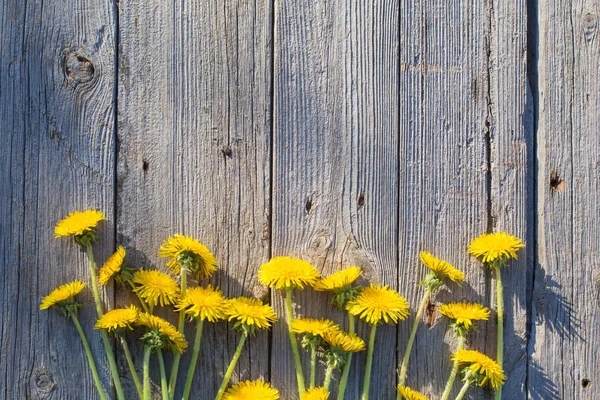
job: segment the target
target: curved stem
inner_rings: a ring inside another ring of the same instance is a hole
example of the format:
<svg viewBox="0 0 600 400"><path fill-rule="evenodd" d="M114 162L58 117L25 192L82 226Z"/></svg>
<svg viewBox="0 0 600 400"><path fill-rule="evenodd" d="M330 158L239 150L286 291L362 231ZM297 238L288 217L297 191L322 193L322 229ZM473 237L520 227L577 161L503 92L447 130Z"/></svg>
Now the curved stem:
<svg viewBox="0 0 600 400"><path fill-rule="evenodd" d="M497 304L497 351L496 360L501 369L503 368L503 332L504 318L503 295L503 289L501 277L501 268L499 263L495 264L496 280ZM500 385L495 393L495 399L500 400L502 397L502 385Z"/></svg>
<svg viewBox="0 0 600 400"><path fill-rule="evenodd" d="M329 389L332 377L333 371L333 367L329 365L328 366L326 370L323 387L329 391Z"/></svg>
<svg viewBox="0 0 600 400"><path fill-rule="evenodd" d="M366 368L365 367L365 372L363 388L361 400L368 400L370 388L370 382L372 365L373 359L374 346L377 324L372 324L368 348Z"/></svg>
<svg viewBox="0 0 600 400"><path fill-rule="evenodd" d="M198 318L196 329L196 333L193 350L191 358L187 376L183 395L182 399L187 400L189 397L196 367L200 348L201 340L203 329L203 320Z"/></svg>
<svg viewBox="0 0 600 400"><path fill-rule="evenodd" d="M142 399L143 395L143 389L138 377L132 357L127 343L125 338L120 338L120 339L124 352L130 371L140 399Z"/></svg>
<svg viewBox="0 0 600 400"><path fill-rule="evenodd" d="M456 400L462 400L470 386L470 384L468 380L467 379L461 389L461 390L456 398Z"/></svg>
<svg viewBox="0 0 600 400"><path fill-rule="evenodd" d="M74 323L81 338L92 374L94 381L100 397L103 400L107 400L107 396L105 392L100 379L98 373L91 349L88 342L84 332L82 328L76 315L75 314L71 314L72 319Z"/></svg>
<svg viewBox="0 0 600 400"><path fill-rule="evenodd" d="M292 303L292 298L293 288L286 288L286 318L288 327L288 331L290 342L291 347L294 359L297 380L298 390L301 398L306 390L300 355L297 342L296 336L291 327L291 323L293 318Z"/></svg>
<svg viewBox="0 0 600 400"><path fill-rule="evenodd" d="M162 350L158 350L157 355L158 353L159 366L160 372L161 386L162 400L168 400L169 398L168 387L165 368L164 361L162 353Z"/></svg>
<svg viewBox="0 0 600 400"><path fill-rule="evenodd" d="M150 314L152 313L145 301L138 296L138 299L142 307L146 313ZM131 287L133 292L135 293L136 287L134 283L130 280L127 281L127 282Z"/></svg>
<svg viewBox="0 0 600 400"><path fill-rule="evenodd" d="M448 400L449 397L452 390L459 367L459 361L455 360L448 380L441 398L441 400ZM459 337L459 343L457 347L457 352L463 348L465 341L465 337Z"/></svg>
<svg viewBox="0 0 600 400"><path fill-rule="evenodd" d="M143 370L143 400L151 400L150 372L150 364L151 348L148 346L144 346Z"/></svg>
<svg viewBox="0 0 600 400"><path fill-rule="evenodd" d="M224 393L232 374L239 359L247 336L244 332L241 337L235 353L227 369L222 382L220 386L219 390L214 400L220 400Z"/></svg>
<svg viewBox="0 0 600 400"><path fill-rule="evenodd" d="M172 366L171 369L169 383L169 399L172 400L174 399L174 395L177 379L178 370L181 357L181 355L176 352L173 356ZM185 295L187 290L187 269L180 269L181 277L181 283L180 281L181 292L180 296L182 299ZM179 318L178 327L180 333L185 336L184 332L185 324L185 311L181 310L179 314Z"/></svg>
<svg viewBox="0 0 600 400"><path fill-rule="evenodd" d="M399 378L399 384L404 386L406 379L408 364L416 335L417 330L426 306L429 300L431 292L428 288L424 295L415 318L405 352L401 366ZM400 399L400 396L398 392L397 398Z"/></svg>
<svg viewBox="0 0 600 400"><path fill-rule="evenodd" d="M344 400L345 393L349 374L351 368L352 356L353 352L348 352L346 360L343 369L339 387L337 399L340 400ZM349 333L352 334L355 332L355 318L352 314L348 314L349 318Z"/></svg>
<svg viewBox="0 0 600 400"><path fill-rule="evenodd" d="M310 375L310 387L311 389L315 387L315 383L316 367L317 352L316 345L312 343L311 344L311 354Z"/></svg>

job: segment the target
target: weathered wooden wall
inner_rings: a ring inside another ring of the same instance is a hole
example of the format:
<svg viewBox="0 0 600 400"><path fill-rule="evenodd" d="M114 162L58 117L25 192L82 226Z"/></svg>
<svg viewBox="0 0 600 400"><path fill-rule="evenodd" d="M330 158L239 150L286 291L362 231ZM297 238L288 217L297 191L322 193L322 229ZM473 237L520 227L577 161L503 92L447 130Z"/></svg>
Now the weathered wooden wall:
<svg viewBox="0 0 600 400"><path fill-rule="evenodd" d="M128 261L136 267L163 267L156 250L164 238L176 232L197 236L216 253L221 268L213 280L228 296L255 295L283 310L281 295L257 285L257 267L272 256L294 254L312 262L325 274L352 263L364 267L366 279L396 288L416 307L422 292L415 286L426 273L418 260L418 250L427 249L468 272L467 284L439 292L434 304L454 299L494 304L493 278L465 253L469 240L482 232L506 230L523 238L527 245L518 261L505 270L507 399L600 399L600 360L594 345L598 339L597 288L600 208L595 198L600 188L600 3L596 0L519 0L515 2L449 0L442 2L402 0L253 0L181 2L25 1L5 0L0 7L0 336L0 399L92 399L97 397L85 360L81 355L75 330L57 312L38 312L39 299L60 283L88 276L84 257L69 241L52 239L52 226L71 209L99 208L107 214L97 251L102 262L119 243L128 248ZM294 399L295 379L285 331L282 325L249 341L233 380L263 377L281 389L284 399ZM407 382L435 399L445 383L453 341L442 319L430 326L422 321ZM193 391L197 398L212 399L235 346L236 334L220 323L209 327L203 338L200 369ZM379 330L372 399L393 399L396 369L413 319ZM297 295L297 315L344 318L329 307L327 295L308 292ZM468 345L495 355L495 326L493 319L471 336ZM356 356L347 398L358 398L365 355ZM95 317L90 307L81 314L96 354L102 355L99 337L91 328ZM128 294L108 287L104 295L108 305L128 303ZM490 398L490 393L472 389L471 398ZM100 361L101 376L108 382L107 365ZM125 382L130 396L136 398L131 382Z"/></svg>

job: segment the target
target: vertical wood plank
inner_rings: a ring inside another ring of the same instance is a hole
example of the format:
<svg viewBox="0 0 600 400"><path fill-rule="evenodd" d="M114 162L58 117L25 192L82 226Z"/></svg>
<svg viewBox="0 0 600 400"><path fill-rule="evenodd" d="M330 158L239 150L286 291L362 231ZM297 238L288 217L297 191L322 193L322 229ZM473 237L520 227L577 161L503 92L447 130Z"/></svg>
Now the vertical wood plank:
<svg viewBox="0 0 600 400"><path fill-rule="evenodd" d="M136 0L121 3L120 23L121 37L119 80L119 109L118 214L119 242L129 248L130 260L136 267L164 267L164 261L157 258L157 250L162 240L177 232L196 237L214 252L219 264L219 271L211 282L221 287L227 296L256 296L266 300L267 290L259 286L256 277L257 266L268 259L270 242L269 222L270 190L270 98L271 49L270 1L196 2L166 1L152 4ZM207 399L213 398L237 344L239 333L227 330L226 323L209 324L203 336L197 377L191 395ZM248 342L233 380L263 377L268 380L268 333L261 333ZM182 386L189 358L183 357L179 382ZM185 336L192 341L194 332L190 326ZM124 295L123 302L131 300Z"/></svg>
<svg viewBox="0 0 600 400"><path fill-rule="evenodd" d="M273 201L273 255L293 254L312 262L325 275L349 265L360 265L370 281L397 287L397 108L398 6L396 2L364 1L290 2L276 1L275 20L275 53ZM375 400L394 397L394 374L396 359L394 351L396 328L387 326L378 330L371 395ZM278 324L273 336L272 379L287 400L297 398L297 388L287 333L283 324ZM334 312L326 294L307 290L296 296L296 314L308 317L328 316L347 326L343 313ZM355 357L346 398L358 398L364 369L365 353ZM279 312L283 314L283 301L280 293L273 294ZM331 388L334 394L340 381L337 373ZM367 330L361 327L360 334L367 340Z"/></svg>
<svg viewBox="0 0 600 400"><path fill-rule="evenodd" d="M8 399L98 398L78 334L72 322L65 320L58 309L39 311L40 300L57 286L79 278L90 283L86 256L71 239L53 239L53 226L70 211L94 208L104 211L108 219L100 226L97 259L103 262L113 246L114 134L113 124L114 32L112 4L98 0L66 2L16 1L8 0L0 5L0 189L0 277L0 397ZM99 334L92 329L96 319L91 291L87 290L77 298L85 305L80 314L80 319L97 359L100 375L109 393L107 366ZM112 303L113 293L105 290L105 303Z"/></svg>

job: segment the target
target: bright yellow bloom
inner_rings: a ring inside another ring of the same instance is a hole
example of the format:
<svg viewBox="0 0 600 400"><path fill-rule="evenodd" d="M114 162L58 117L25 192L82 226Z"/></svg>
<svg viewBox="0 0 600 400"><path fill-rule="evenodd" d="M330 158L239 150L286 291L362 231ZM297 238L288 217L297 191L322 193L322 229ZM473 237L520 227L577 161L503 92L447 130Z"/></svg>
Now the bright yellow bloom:
<svg viewBox="0 0 600 400"><path fill-rule="evenodd" d="M89 230L95 228L100 221L105 220L105 216L102 212L95 210L88 210L83 212L77 211L71 212L68 216L61 220L54 228L54 234L55 238L73 235L80 235Z"/></svg>
<svg viewBox="0 0 600 400"><path fill-rule="evenodd" d="M170 258L166 265L176 275L180 274L180 265L181 257L188 257L192 264L191 267L193 271L197 273L197 279L200 280L206 278L210 278L217 269L217 264L216 259L207 247L191 236L187 236L176 234L163 242L159 249L159 256L163 258Z"/></svg>
<svg viewBox="0 0 600 400"><path fill-rule="evenodd" d="M270 384L265 382L262 379L260 380L240 382L228 389L224 396L224 400L276 400L280 398L278 389L272 388Z"/></svg>
<svg viewBox="0 0 600 400"><path fill-rule="evenodd" d="M499 233L483 234L472 240L469 246L468 253L478 258L485 263L490 263L499 260L501 261L505 259L512 258L516 259L518 250L525 246L521 240L504 232Z"/></svg>
<svg viewBox="0 0 600 400"><path fill-rule="evenodd" d="M489 309L477 303L450 303L441 305L438 309L439 313L451 319L455 320L456 324L464 327L468 329L471 329L474 320L488 320L490 313Z"/></svg>
<svg viewBox="0 0 600 400"><path fill-rule="evenodd" d="M430 253L425 251L420 251L420 258L424 265L426 265L429 269L435 273L443 276L457 283L465 279L465 274L447 262L442 260L435 257Z"/></svg>
<svg viewBox="0 0 600 400"><path fill-rule="evenodd" d="M365 343L362 338L359 337L355 334L349 334L343 331L338 329L338 330L326 332L324 336L324 340L331 346L339 349L345 352L356 352L361 351L365 349Z"/></svg>
<svg viewBox="0 0 600 400"><path fill-rule="evenodd" d="M158 270L141 270L134 272L132 280L134 283L140 285L134 290L138 295L142 299L149 305L153 307L157 305L163 306L177 303L180 290L178 285L172 277Z"/></svg>
<svg viewBox="0 0 600 400"><path fill-rule="evenodd" d="M176 327L167 321L157 316L156 316L143 312L139 314L138 325L144 326L160 335L161 343L161 348L181 354L187 349L188 345L183 335L178 331Z"/></svg>
<svg viewBox="0 0 600 400"><path fill-rule="evenodd" d="M401 396L402 400L429 400L426 396L421 394L421 393L410 388L405 386L397 385L397 389Z"/></svg>
<svg viewBox="0 0 600 400"><path fill-rule="evenodd" d="M313 286L319 277L319 272L308 262L302 260L289 257L280 256L273 258L268 262L261 266L258 275L259 280L262 284L273 287L279 290L298 287L302 289L307 285Z"/></svg>
<svg viewBox="0 0 600 400"><path fill-rule="evenodd" d="M126 252L123 246L119 246L114 254L110 256L108 260L104 264L101 268L99 272L99 283L102 285L106 285L113 276L121 270Z"/></svg>
<svg viewBox="0 0 600 400"><path fill-rule="evenodd" d="M104 329L110 332L126 328L133 331L133 325L137 322L140 311L136 306L132 305L129 308L113 309L102 316L97 322L94 329Z"/></svg>
<svg viewBox="0 0 600 400"><path fill-rule="evenodd" d="M72 299L76 295L80 293L85 287L85 283L80 281L74 281L69 283L62 285L55 289L48 295L42 299L40 310L48 309L53 305L61 303Z"/></svg>
<svg viewBox="0 0 600 400"><path fill-rule="evenodd" d="M341 289L353 283L359 278L362 273L361 268L356 266L352 266L336 272L332 274L317 281L314 285L314 289L318 291L334 291L338 289Z"/></svg>
<svg viewBox="0 0 600 400"><path fill-rule="evenodd" d="M493 360L478 351L461 349L453 355L452 361L458 361L460 366L472 371L478 378L478 382L480 386L484 386L487 382L491 386L493 390L497 390L503 383L505 379L504 373L501 367Z"/></svg>
<svg viewBox="0 0 600 400"><path fill-rule="evenodd" d="M243 325L253 326L259 329L266 329L270 327L273 322L277 321L277 315L271 306L263 304L260 300L246 297L240 297L229 300L229 306L226 312L229 321L233 320Z"/></svg>
<svg viewBox="0 0 600 400"><path fill-rule="evenodd" d="M359 317L369 324L379 324L382 320L386 323L396 323L407 318L409 314L409 305L405 298L400 295L395 291L385 286L371 284L370 286L362 290L360 294L356 299L349 302L347 306L347 311L351 314Z"/></svg>
<svg viewBox="0 0 600 400"><path fill-rule="evenodd" d="M194 317L211 322L215 322L226 318L226 312L229 306L228 300L218 288L213 288L210 284L205 288L199 287L195 287L187 290L185 295L179 301L175 308L178 312L183 310L187 314Z"/></svg>
<svg viewBox="0 0 600 400"><path fill-rule="evenodd" d="M315 388L309 389L302 395L301 400L328 400L330 394L325 387L317 387Z"/></svg>
<svg viewBox="0 0 600 400"><path fill-rule="evenodd" d="M339 326L332 321L327 319L300 318L292 320L291 327L294 332L298 334L309 334L315 336L324 337L325 333L335 330L339 330Z"/></svg>

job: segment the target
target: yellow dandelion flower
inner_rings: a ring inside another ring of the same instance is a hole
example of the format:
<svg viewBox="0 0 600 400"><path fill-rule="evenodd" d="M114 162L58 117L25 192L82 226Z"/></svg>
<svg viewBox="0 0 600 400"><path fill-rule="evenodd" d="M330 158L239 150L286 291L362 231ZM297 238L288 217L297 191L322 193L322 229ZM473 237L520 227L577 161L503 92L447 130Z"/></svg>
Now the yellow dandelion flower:
<svg viewBox="0 0 600 400"><path fill-rule="evenodd" d="M349 334L341 330L327 331L324 336L324 340L331 346L339 349L345 352L356 352L361 351L365 349L365 343L363 339L359 337L355 334Z"/></svg>
<svg viewBox="0 0 600 400"><path fill-rule="evenodd" d="M488 320L490 313L489 309L477 303L449 303L441 305L438 309L439 313L451 319L455 320L455 323L468 329L472 327L474 320Z"/></svg>
<svg viewBox="0 0 600 400"><path fill-rule="evenodd" d="M308 390L302 395L301 400L328 400L330 394L326 388L322 387L317 387Z"/></svg>
<svg viewBox="0 0 600 400"><path fill-rule="evenodd" d="M428 400L428 398L424 395L417 391L405 386L399 385L398 384L397 389L402 399L403 400Z"/></svg>
<svg viewBox="0 0 600 400"><path fill-rule="evenodd" d="M133 325L137 322L140 311L136 306L132 305L128 308L120 308L109 311L100 318L95 325L95 329L104 329L110 332L117 331L125 328L129 330L133 330Z"/></svg>
<svg viewBox="0 0 600 400"><path fill-rule="evenodd" d="M420 258L424 265L428 267L432 271L437 274L441 275L457 283L465 279L465 274L447 262L437 258L430 253L425 251L420 251Z"/></svg>
<svg viewBox="0 0 600 400"><path fill-rule="evenodd" d="M54 228L54 234L55 238L73 235L81 235L87 231L96 228L98 223L103 220L105 220L105 216L102 212L95 210L88 210L83 212L77 211L71 212L68 216L61 220Z"/></svg>
<svg viewBox="0 0 600 400"><path fill-rule="evenodd" d="M154 270L142 270L134 272L132 281L139 286L134 290L142 300L152 307L158 305L162 306L166 305L175 304L178 299L180 289L178 285L172 277L160 271Z"/></svg>
<svg viewBox="0 0 600 400"><path fill-rule="evenodd" d="M349 302L347 306L347 311L351 314L359 317L369 324L379 324L382 320L386 323L396 323L407 318L409 314L409 305L405 298L400 295L395 291L385 286L371 284L370 286L362 290L360 294L356 299Z"/></svg>
<svg viewBox="0 0 600 400"><path fill-rule="evenodd" d="M199 287L195 287L187 290L185 296L183 296L175 307L177 311L185 311L186 314L202 320L207 320L210 322L215 322L226 318L226 312L229 306L227 299L218 288L213 288L210 284L205 288Z"/></svg>
<svg viewBox="0 0 600 400"><path fill-rule="evenodd" d="M345 287L352 284L354 282L361 276L362 272L361 268L356 266L352 266L339 271L334 273L317 281L314 285L314 289L318 291L334 291Z"/></svg>
<svg viewBox="0 0 600 400"><path fill-rule="evenodd" d="M76 295L80 293L85 287L85 283L80 281L74 281L69 283L62 285L55 289L48 295L42 299L40 310L48 309L53 305L59 304L72 299Z"/></svg>
<svg viewBox="0 0 600 400"><path fill-rule="evenodd" d="M483 234L473 240L469 246L468 252L485 263L490 263L498 260L500 261L511 258L517 259L517 251L521 248L525 246L520 239L504 232L499 233Z"/></svg>
<svg viewBox="0 0 600 400"><path fill-rule="evenodd" d="M477 351L461 349L453 355L452 361L458 361L460 366L461 366L473 372L478 379L478 384L483 387L487 382L493 390L497 390L502 385L505 380L505 375L502 369L495 361L483 354Z"/></svg>
<svg viewBox="0 0 600 400"><path fill-rule="evenodd" d="M339 326L332 321L327 319L298 318L292 321L291 326L293 332L300 334L307 334L315 336L324 337L325 333L335 330L339 330Z"/></svg>
<svg viewBox="0 0 600 400"><path fill-rule="evenodd" d="M124 246L119 246L114 254L110 256L101 268L99 272L99 283L102 285L106 285L113 276L121 270L126 252Z"/></svg>
<svg viewBox="0 0 600 400"><path fill-rule="evenodd" d="M141 311L138 318L138 325L146 327L160 336L160 348L161 348L181 354L187 349L188 345L183 335L178 331L176 327L167 321L159 317Z"/></svg>
<svg viewBox="0 0 600 400"><path fill-rule="evenodd" d="M260 380L240 382L228 389L224 396L224 400L276 400L280 398L279 391L271 386L270 384L261 379Z"/></svg>
<svg viewBox="0 0 600 400"><path fill-rule="evenodd" d="M262 284L273 287L279 290L298 287L302 289L307 285L313 286L319 277L319 272L308 262L302 260L289 257L280 256L273 258L268 262L261 266L258 275L259 280Z"/></svg>
<svg viewBox="0 0 600 400"><path fill-rule="evenodd" d="M260 300L244 297L240 297L229 300L229 306L226 313L229 321L233 320L243 325L254 327L261 329L266 329L270 327L272 323L277 320L277 315L271 306L263 304Z"/></svg>
<svg viewBox="0 0 600 400"><path fill-rule="evenodd" d="M163 242L159 249L159 256L163 258L170 258L166 265L176 275L180 274L181 263L185 261L190 264L190 269L197 274L197 279L200 280L206 278L210 278L217 269L217 264L216 259L207 247L191 236L187 236L176 234Z"/></svg>

